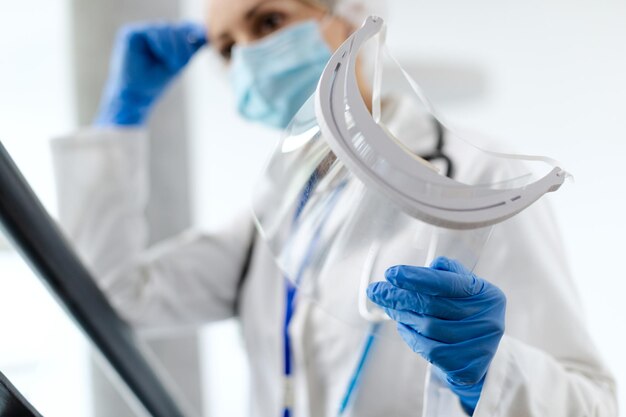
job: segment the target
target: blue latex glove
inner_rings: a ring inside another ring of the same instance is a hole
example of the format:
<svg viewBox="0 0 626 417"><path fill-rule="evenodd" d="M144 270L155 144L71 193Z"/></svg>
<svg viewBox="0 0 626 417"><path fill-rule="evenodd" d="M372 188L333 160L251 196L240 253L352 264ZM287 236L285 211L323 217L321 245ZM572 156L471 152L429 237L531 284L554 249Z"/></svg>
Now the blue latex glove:
<svg viewBox="0 0 626 417"><path fill-rule="evenodd" d="M396 266L389 268L385 274L388 282L378 282L370 285L368 289L369 298L384 309L391 318L396 321L399 333L412 350L418 353L442 371L450 388L458 396L465 411L471 416L477 405L488 368L504 332L506 299L502 291L492 284L474 275L458 262L441 257L435 260L430 267Z"/></svg>
<svg viewBox="0 0 626 417"><path fill-rule="evenodd" d="M189 61L196 52L207 43L206 31L203 26L193 23L170 24L160 23L158 24L132 25L123 27L118 33L112 56L108 80L103 93L98 114L95 121L95 125L140 125L144 124L154 104L171 81Z"/></svg>

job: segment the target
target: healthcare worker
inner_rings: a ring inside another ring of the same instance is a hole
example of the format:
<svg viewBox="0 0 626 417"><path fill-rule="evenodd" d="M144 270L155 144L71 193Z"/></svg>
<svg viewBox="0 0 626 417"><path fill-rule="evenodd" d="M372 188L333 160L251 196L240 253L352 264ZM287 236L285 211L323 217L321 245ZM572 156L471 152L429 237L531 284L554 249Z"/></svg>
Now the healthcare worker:
<svg viewBox="0 0 626 417"><path fill-rule="evenodd" d="M590 339L553 217L543 201L495 228L473 274L456 261L440 257L429 267L389 265L385 282L371 285L367 294L393 318L406 344L382 343L372 351L355 390L345 395L361 352L363 334L326 315L309 300L301 299L293 309L293 297L265 242L257 233L248 209L215 234L188 232L146 250L147 138L146 121L162 93L176 78L196 52L207 44L227 60L238 110L243 118L283 129L312 92L327 60L356 27L340 12L342 3L329 0L210 0L206 30L195 24L144 24L123 29L116 42L108 81L94 126L52 142L58 184L61 224L97 277L99 285L119 312L136 327L154 327L199 325L236 316L240 319L251 369L251 415L260 417L353 415L358 417L439 415L512 416L617 416L615 385ZM407 110L401 97L384 100L382 119L390 129L412 133L416 138L433 127L432 121ZM481 169L461 156L453 160L455 170L470 172ZM361 73L358 81L364 101L371 102L371 92Z"/></svg>

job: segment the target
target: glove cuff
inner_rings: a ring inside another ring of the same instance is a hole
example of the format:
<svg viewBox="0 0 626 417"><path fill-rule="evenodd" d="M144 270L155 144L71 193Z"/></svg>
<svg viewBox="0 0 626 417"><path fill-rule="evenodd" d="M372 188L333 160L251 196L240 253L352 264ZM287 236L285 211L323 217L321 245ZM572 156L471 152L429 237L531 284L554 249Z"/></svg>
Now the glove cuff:
<svg viewBox="0 0 626 417"><path fill-rule="evenodd" d="M474 412L479 400L486 376L485 374L477 384L467 385L459 384L451 380L447 377L445 378L448 386L459 398L464 411L471 416Z"/></svg>

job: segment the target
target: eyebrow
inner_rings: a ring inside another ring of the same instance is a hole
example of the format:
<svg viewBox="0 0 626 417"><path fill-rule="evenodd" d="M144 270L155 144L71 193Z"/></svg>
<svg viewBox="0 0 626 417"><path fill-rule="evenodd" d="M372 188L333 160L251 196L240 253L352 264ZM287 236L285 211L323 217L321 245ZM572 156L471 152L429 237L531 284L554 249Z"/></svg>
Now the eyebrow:
<svg viewBox="0 0 626 417"><path fill-rule="evenodd" d="M265 0L258 3L246 12L245 17L246 20L249 20L255 15L259 8L263 6L268 3L278 1L276 0Z"/></svg>

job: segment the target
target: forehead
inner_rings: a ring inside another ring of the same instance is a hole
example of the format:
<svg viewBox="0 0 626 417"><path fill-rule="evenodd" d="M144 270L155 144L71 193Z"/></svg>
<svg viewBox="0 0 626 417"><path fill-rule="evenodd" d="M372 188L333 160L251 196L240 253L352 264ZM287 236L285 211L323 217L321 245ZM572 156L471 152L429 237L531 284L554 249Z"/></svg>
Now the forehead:
<svg viewBox="0 0 626 417"><path fill-rule="evenodd" d="M214 33L222 32L239 24L244 20L247 13L251 10L266 3L279 5L292 2L294 0L208 0L207 15L207 21L210 33Z"/></svg>
<svg viewBox="0 0 626 417"><path fill-rule="evenodd" d="M255 10L261 10L275 8L301 17L305 17L309 14L319 13L322 6L317 4L317 0L208 0L207 15L206 19L210 36L214 39L221 34L236 30L245 24L250 11Z"/></svg>
<svg viewBox="0 0 626 417"><path fill-rule="evenodd" d="M227 19L233 16L243 16L249 9L266 2L268 0L208 0L208 5L207 9L208 13L208 19L213 21L218 20Z"/></svg>

